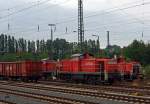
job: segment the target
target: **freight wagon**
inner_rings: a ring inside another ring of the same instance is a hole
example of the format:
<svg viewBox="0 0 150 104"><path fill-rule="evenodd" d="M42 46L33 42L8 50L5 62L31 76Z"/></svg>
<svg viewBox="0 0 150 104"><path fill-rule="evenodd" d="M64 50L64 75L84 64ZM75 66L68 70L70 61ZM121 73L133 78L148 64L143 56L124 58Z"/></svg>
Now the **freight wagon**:
<svg viewBox="0 0 150 104"><path fill-rule="evenodd" d="M0 62L0 79L5 79L9 80L7 79L16 80L21 80L25 81L32 80L36 80L36 81L41 77L42 69L42 62L26 61L20 61L16 62Z"/></svg>

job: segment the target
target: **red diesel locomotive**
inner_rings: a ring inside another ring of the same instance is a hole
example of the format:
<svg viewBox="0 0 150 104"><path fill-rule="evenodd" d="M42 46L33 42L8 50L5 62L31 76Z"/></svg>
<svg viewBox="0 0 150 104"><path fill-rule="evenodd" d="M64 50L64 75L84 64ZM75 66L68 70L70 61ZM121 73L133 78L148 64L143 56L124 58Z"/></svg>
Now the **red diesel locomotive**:
<svg viewBox="0 0 150 104"><path fill-rule="evenodd" d="M58 63L56 61L50 60L42 60L42 77L45 79L50 79L48 78L55 79L57 71L57 67Z"/></svg>
<svg viewBox="0 0 150 104"><path fill-rule="evenodd" d="M122 59L122 62L119 58L118 60L116 59L98 58L94 58L92 55L88 54L82 54L84 55L77 54L79 55L75 55L70 59L62 60L59 62L59 66L60 66L57 72L58 77L57 78L65 80L69 80L73 81L89 83L96 83L107 82L111 83L115 80L132 80L137 78L140 72L140 64L135 62L126 62L126 61Z"/></svg>

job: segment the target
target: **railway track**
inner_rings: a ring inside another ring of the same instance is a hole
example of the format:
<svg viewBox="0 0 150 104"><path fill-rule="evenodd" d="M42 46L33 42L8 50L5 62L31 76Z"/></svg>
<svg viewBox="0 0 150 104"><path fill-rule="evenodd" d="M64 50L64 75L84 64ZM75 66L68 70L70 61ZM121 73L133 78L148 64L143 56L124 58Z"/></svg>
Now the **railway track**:
<svg viewBox="0 0 150 104"><path fill-rule="evenodd" d="M3 93L15 95L24 97L29 98L36 99L40 99L41 101L45 101L49 103L50 104L97 104L95 103L82 101L69 99L65 98L58 97L48 96L42 94L32 93L34 92L31 93L23 91L20 91L12 89L4 88L0 88L0 92ZM12 102L11 104L13 104Z"/></svg>
<svg viewBox="0 0 150 104"><path fill-rule="evenodd" d="M59 86L60 85L73 86L77 86L81 87L79 86L92 87L97 88L100 87L104 87L102 86L107 87L108 87L111 85L108 86L103 84L101 85L96 85L82 84L77 84L65 82L57 81L53 81L49 80L51 81L38 81L39 83L44 84L54 84ZM145 86L135 86L131 85L132 81L129 86L129 83L122 84L112 85L111 86L112 87L117 87L130 88L134 88L137 89L135 88L140 89L145 89L150 90L150 86L145 85L147 86L143 85Z"/></svg>
<svg viewBox="0 0 150 104"><path fill-rule="evenodd" d="M17 103L7 102L9 101L0 100L0 104L15 104Z"/></svg>
<svg viewBox="0 0 150 104"><path fill-rule="evenodd" d="M87 96L98 98L102 98L114 100L123 101L133 103L137 103L150 104L150 97L135 96L131 95L124 94L114 93L108 92L103 90L99 91L93 90L94 91L80 89L78 88L74 89L76 88L64 88L56 86L47 86L49 87L42 86L38 86L38 84L23 84L19 83L21 84L17 83L19 84L11 84L11 86L21 87L25 88L36 89L50 91L60 92L64 93L75 94ZM5 84L3 85L8 85L6 84Z"/></svg>
<svg viewBox="0 0 150 104"><path fill-rule="evenodd" d="M150 94L150 87L142 86L144 87L129 86L128 85L124 86L126 85L122 86L124 85L118 86L120 85L115 86L117 85L113 86L108 86L104 85L106 86L102 85L101 86L97 85L93 85L79 84L66 83L60 82L53 82L41 81L39 82L40 84L49 85L61 86L70 87L84 89L89 89L89 90L93 89L94 90L99 90L97 91L101 90L113 92L123 93L125 94L129 94L129 95L134 93L138 93L144 96L145 95L149 96Z"/></svg>

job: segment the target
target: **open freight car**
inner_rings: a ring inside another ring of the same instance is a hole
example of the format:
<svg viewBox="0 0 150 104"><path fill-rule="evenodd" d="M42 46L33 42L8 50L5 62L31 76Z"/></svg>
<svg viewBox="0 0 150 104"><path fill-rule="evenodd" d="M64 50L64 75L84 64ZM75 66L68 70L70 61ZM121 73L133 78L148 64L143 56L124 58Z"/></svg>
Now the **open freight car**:
<svg viewBox="0 0 150 104"><path fill-rule="evenodd" d="M68 59L60 61L60 67L58 72L59 78L65 80L69 80L79 82L92 83L109 82L111 83L114 80L119 78L120 74L117 69L118 67L117 62L116 60L108 59L102 59L94 58L92 55L88 54L84 54L82 55L78 54L73 56L72 59Z"/></svg>
<svg viewBox="0 0 150 104"><path fill-rule="evenodd" d="M42 64L41 62L27 61L19 61L17 62L0 62L0 78L2 79L11 80L15 80L30 81L28 80L34 81L32 80L36 81L41 77L42 67L41 68Z"/></svg>

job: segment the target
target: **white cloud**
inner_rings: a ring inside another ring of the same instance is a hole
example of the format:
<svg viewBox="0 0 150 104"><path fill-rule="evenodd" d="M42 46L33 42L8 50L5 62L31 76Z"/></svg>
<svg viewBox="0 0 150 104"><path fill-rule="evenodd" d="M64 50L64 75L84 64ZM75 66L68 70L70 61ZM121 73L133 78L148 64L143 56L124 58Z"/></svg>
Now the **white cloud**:
<svg viewBox="0 0 150 104"><path fill-rule="evenodd" d="M88 18L85 19L85 29L94 30L92 31L86 31L85 34L86 39L90 38L94 39L96 39L90 35L93 34L99 34L101 38L101 41L102 47L106 47L106 31L109 30L111 31L111 43L113 44L117 44L123 46L129 44L133 39L138 38L136 39L141 39L141 34L143 30L143 25L139 22L147 19L147 23L145 20L144 29L144 36L146 37L142 38L146 41L150 40L149 34L150 32L148 29L150 21L149 17L150 15L150 9L149 5L144 5L144 7L140 6L128 9L122 10L110 11L112 12L106 13L109 11L118 8L122 8L127 7L133 5L142 3L142 0L84 0L84 9L85 13L84 14L85 16L93 14L99 14L99 15ZM72 31L77 30L77 8L78 4L77 1L79 0L51 0L49 2L30 9L26 11L19 13L9 17L9 21L11 26L11 31L8 32L11 33L15 33L16 38L17 37L24 37L28 39L37 39L35 38L41 39L45 39L49 38L49 31L42 31L43 30L48 30L48 28L47 24L50 23L54 23L66 21L67 21L73 18L70 17L74 17L76 19L73 21L60 24L57 24L57 30L54 37L65 38L70 41L77 41L77 33L71 33ZM35 2L39 0L0 0L0 10L5 9L18 5L22 5L21 7L17 7L14 11L18 10L22 8L27 7L31 5L31 4L27 2ZM6 31L7 33L7 28L8 18L4 18L5 22L1 22L4 21L0 19L0 32L2 31ZM8 14L8 11L2 12L0 11L0 17ZM68 32L69 30L70 34L71 35L65 34L65 28L68 27ZM40 24L40 26L41 32L37 32L37 25ZM150 2L150 0L145 0L145 2ZM143 12L144 10L144 14L143 16ZM32 31L28 31L31 30L32 28Z"/></svg>

